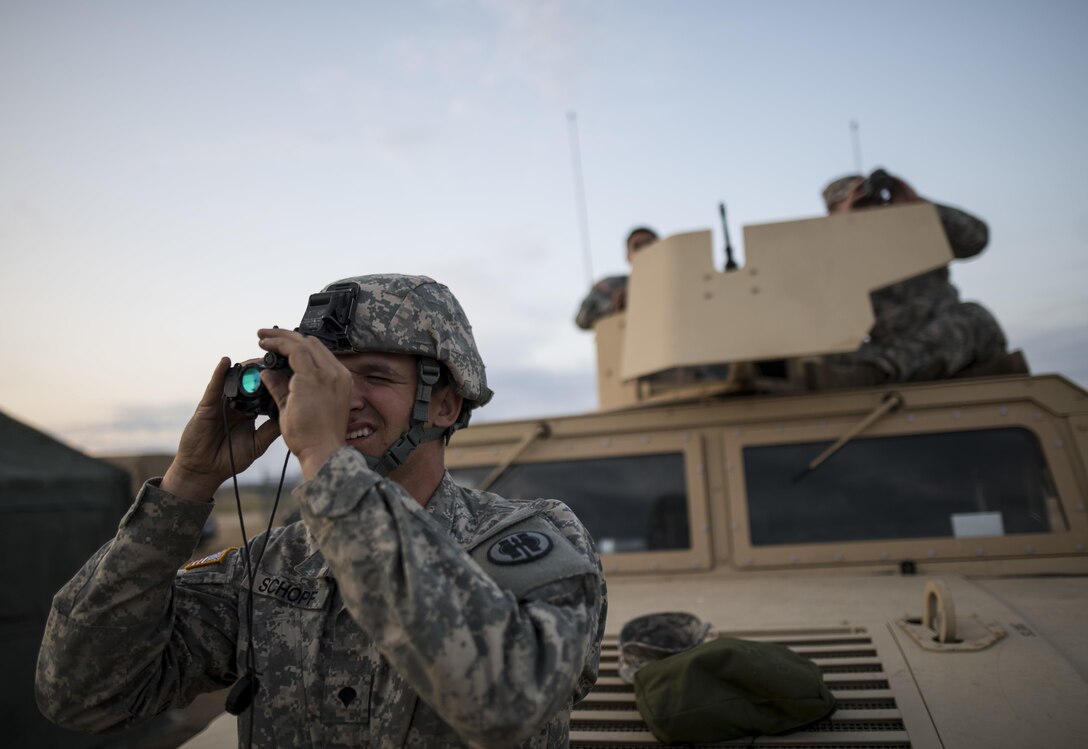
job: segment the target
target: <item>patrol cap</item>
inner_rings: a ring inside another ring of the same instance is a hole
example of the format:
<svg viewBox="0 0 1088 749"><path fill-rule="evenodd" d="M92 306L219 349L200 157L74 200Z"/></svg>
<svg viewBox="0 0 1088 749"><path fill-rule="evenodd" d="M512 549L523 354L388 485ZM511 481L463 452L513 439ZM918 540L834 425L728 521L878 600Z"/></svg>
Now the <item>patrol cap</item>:
<svg viewBox="0 0 1088 749"><path fill-rule="evenodd" d="M656 738L663 742L720 742L747 736L784 733L825 718L835 710L835 702L817 665L780 644L721 637L647 665L636 673L634 685L638 710Z"/></svg>
<svg viewBox="0 0 1088 749"><path fill-rule="evenodd" d="M660 612L641 616L628 621L620 631L619 675L628 683L633 683L635 673L641 668L648 664L689 649L703 642L711 626L694 615L684 612Z"/></svg>
<svg viewBox="0 0 1088 749"><path fill-rule="evenodd" d="M853 184L858 180L865 179L861 174L850 174L838 178L830 182L822 191L822 195L825 205L828 209L841 202L846 198Z"/></svg>
<svg viewBox="0 0 1088 749"><path fill-rule="evenodd" d="M356 288L355 307L346 331L351 350L403 354L431 358L445 365L452 376L454 389L474 408L486 404L493 394L486 384L485 368L475 343L471 326L460 304L448 287L428 277L394 274L373 274L342 279L325 287L324 291L350 284Z"/></svg>

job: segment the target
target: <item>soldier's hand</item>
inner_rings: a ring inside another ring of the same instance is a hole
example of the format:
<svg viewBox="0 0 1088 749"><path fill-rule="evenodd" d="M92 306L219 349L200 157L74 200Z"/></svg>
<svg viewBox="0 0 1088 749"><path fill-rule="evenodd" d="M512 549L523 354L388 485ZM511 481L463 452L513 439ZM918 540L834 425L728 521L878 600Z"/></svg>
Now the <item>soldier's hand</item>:
<svg viewBox="0 0 1088 749"><path fill-rule="evenodd" d="M210 502L213 492L235 471L240 473L250 466L255 459L263 454L280 433L276 420L269 420L256 428L255 418L228 407L224 418L224 381L231 364L225 356L217 364L200 402L184 430L174 459L164 476L161 485L162 490L187 499ZM233 466L230 458L233 450Z"/></svg>
<svg viewBox="0 0 1088 749"><path fill-rule="evenodd" d="M902 204L921 201L922 199L911 186L899 177L892 176L890 182L891 204Z"/></svg>
<svg viewBox="0 0 1088 749"><path fill-rule="evenodd" d="M259 344L264 349L287 357L293 374L289 379L284 373L272 370L262 371L262 380L275 400L280 412L279 425L288 446L299 460L304 478L310 479L337 449L345 445L352 385L351 374L327 347L316 338L303 336L295 332L276 328L258 330Z"/></svg>

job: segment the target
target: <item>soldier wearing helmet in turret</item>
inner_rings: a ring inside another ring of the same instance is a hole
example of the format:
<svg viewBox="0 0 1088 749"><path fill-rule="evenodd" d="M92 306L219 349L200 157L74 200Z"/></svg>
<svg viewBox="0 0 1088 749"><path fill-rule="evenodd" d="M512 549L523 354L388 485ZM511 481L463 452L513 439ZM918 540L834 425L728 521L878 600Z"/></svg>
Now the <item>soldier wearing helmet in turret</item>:
<svg viewBox="0 0 1088 749"><path fill-rule="evenodd" d="M950 377L969 368L992 364L1006 353L1006 337L990 311L977 303L960 301L958 289L951 283L946 266L872 292L871 297L875 321L864 344L855 352L826 357L816 384L831 387L940 379ZM821 193L829 214L836 214L882 206L907 204L923 200L905 180L878 169L867 178L854 173L831 181ZM988 243L988 227L982 220L962 210L945 205L934 204L955 259L964 259L980 254Z"/></svg>
<svg viewBox="0 0 1088 749"><path fill-rule="evenodd" d="M256 427L251 417L232 411L227 435L221 403L229 360L221 360L164 476L146 483L116 534L56 596L39 657L37 688L39 706L50 719L69 728L98 732L189 703L197 694L251 681L250 700L239 694L239 745L262 747L561 747L569 743L569 709L595 682L605 615L605 590L598 556L586 529L562 502L549 499L514 501L457 486L444 468L445 442L491 394L466 315L448 288L425 277L374 275L346 279L329 287L351 290L353 302L345 335L333 342L291 330L259 330L260 347L288 358L292 374L268 369L261 374L280 415ZM299 461L304 481L295 491L303 519L252 540L253 578L248 578L246 552L228 550L177 569L194 551L215 490L230 476L229 439L240 471L281 435Z"/></svg>
<svg viewBox="0 0 1088 749"><path fill-rule="evenodd" d="M626 306L626 292L629 278L625 274L606 277L595 283L581 303L575 319L576 325L585 330L591 330L598 319L623 311ZM627 262L630 263L635 253L657 241L659 237L654 230L640 225L630 231L625 241Z"/></svg>

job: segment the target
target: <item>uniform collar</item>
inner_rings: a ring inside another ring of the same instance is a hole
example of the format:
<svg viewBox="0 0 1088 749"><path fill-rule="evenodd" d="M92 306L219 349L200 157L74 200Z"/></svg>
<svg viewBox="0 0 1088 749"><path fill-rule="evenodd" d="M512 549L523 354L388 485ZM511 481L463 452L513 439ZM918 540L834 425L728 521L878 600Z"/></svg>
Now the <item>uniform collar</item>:
<svg viewBox="0 0 1088 749"><path fill-rule="evenodd" d="M446 534L451 532L460 494L457 487L453 482L447 471L426 504L426 510Z"/></svg>
<svg viewBox="0 0 1088 749"><path fill-rule="evenodd" d="M424 508L446 533L451 533L455 513L460 495L457 487L447 471ZM305 535L307 557L295 567L295 572L304 577L332 577L328 564L317 545L316 541L300 520L300 529Z"/></svg>

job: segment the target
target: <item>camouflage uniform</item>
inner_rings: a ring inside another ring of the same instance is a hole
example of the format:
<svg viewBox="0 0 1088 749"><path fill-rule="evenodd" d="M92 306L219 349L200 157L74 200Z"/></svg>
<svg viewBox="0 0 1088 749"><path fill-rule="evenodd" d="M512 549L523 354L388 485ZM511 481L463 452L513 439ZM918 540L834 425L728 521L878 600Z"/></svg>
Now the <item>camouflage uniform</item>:
<svg viewBox="0 0 1088 749"><path fill-rule="evenodd" d="M147 483L117 533L55 597L38 664L38 702L44 714L66 727L96 732L188 703L198 694L231 685L245 662L250 620L261 688L252 705L254 747L567 747L570 708L595 682L606 607L599 559L584 528L566 506L556 500L515 501L455 486L447 474L424 509L396 483L378 478L357 452L345 446L310 480L295 490L305 522L273 530L256 573L251 621L242 554L220 554L177 572L196 543L211 505L181 500ZM518 565L517 533L551 551ZM240 744L247 742L251 712L239 717ZM259 558L263 535L250 546Z"/></svg>
<svg viewBox="0 0 1088 749"><path fill-rule="evenodd" d="M998 323L988 311L978 304L961 302L957 289L950 283L948 267L944 267L875 291L871 295L875 321L867 340L855 353L828 358L833 364L844 365L860 362L877 367L891 381L915 381L949 377L972 365L990 362L1006 353L1006 339ZM969 258L981 252L989 241L986 223L963 211L937 204L938 213L955 258Z"/></svg>
<svg viewBox="0 0 1088 749"><path fill-rule="evenodd" d="M599 319L623 311L623 307L617 307L613 302L613 294L627 288L629 275L618 275L604 278L595 284L583 301L575 319L576 324L582 329L590 330ZM677 367L644 376L640 379L653 385L667 388L702 382L722 380L729 376L730 369L728 364L721 365L703 365L692 367Z"/></svg>
<svg viewBox="0 0 1088 749"><path fill-rule="evenodd" d="M628 279L628 275L617 275L604 278L596 283L584 299L575 318L576 325L581 329L590 330L597 321L603 317L619 312L623 308L617 308L613 303L613 295L622 290L626 290Z"/></svg>

